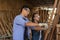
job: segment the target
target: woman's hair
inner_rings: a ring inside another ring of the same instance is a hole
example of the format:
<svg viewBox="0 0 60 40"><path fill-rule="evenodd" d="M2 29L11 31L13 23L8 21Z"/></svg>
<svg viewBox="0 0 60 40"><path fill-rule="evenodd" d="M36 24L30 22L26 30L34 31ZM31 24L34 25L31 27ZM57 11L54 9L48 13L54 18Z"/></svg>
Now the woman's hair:
<svg viewBox="0 0 60 40"><path fill-rule="evenodd" d="M37 13L33 13L32 18L32 22L34 22L34 18Z"/></svg>

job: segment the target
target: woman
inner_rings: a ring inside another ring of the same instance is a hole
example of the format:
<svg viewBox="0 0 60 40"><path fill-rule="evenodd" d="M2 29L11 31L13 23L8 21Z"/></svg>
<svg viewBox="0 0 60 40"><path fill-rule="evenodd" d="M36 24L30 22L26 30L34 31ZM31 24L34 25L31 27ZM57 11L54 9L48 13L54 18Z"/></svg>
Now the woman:
<svg viewBox="0 0 60 40"><path fill-rule="evenodd" d="M36 26L35 29L32 29L32 40L43 40L41 39L42 35L39 27L37 28ZM39 23L40 16L38 15L40 14L34 13L32 17L32 22L37 23Z"/></svg>

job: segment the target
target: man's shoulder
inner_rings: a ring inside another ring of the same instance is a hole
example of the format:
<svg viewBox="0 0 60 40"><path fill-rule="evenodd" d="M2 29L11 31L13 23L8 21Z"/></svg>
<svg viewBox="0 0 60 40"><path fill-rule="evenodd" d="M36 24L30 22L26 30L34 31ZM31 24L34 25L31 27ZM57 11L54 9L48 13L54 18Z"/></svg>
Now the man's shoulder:
<svg viewBox="0 0 60 40"><path fill-rule="evenodd" d="M17 15L16 17L21 17L21 15Z"/></svg>
<svg viewBox="0 0 60 40"><path fill-rule="evenodd" d="M21 18L23 16L20 15L18 15L14 18Z"/></svg>
<svg viewBox="0 0 60 40"><path fill-rule="evenodd" d="M17 15L14 19L14 20L18 19L22 19L22 16L21 15Z"/></svg>

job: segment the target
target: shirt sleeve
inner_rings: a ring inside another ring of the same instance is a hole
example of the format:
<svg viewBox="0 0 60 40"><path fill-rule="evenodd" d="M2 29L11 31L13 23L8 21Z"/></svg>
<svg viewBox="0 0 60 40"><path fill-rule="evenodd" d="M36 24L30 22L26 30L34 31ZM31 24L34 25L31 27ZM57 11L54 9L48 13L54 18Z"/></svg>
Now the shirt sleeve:
<svg viewBox="0 0 60 40"><path fill-rule="evenodd" d="M18 17L16 17L15 20L14 20L17 25L22 26L26 26L24 25L28 22L23 19L24 18Z"/></svg>

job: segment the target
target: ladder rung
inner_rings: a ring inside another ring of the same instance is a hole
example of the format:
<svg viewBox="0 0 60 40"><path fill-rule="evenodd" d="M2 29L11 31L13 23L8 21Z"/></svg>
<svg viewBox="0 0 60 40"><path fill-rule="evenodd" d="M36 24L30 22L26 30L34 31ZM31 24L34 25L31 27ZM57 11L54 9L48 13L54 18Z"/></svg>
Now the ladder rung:
<svg viewBox="0 0 60 40"><path fill-rule="evenodd" d="M59 34L60 34L60 32L56 33Z"/></svg>

